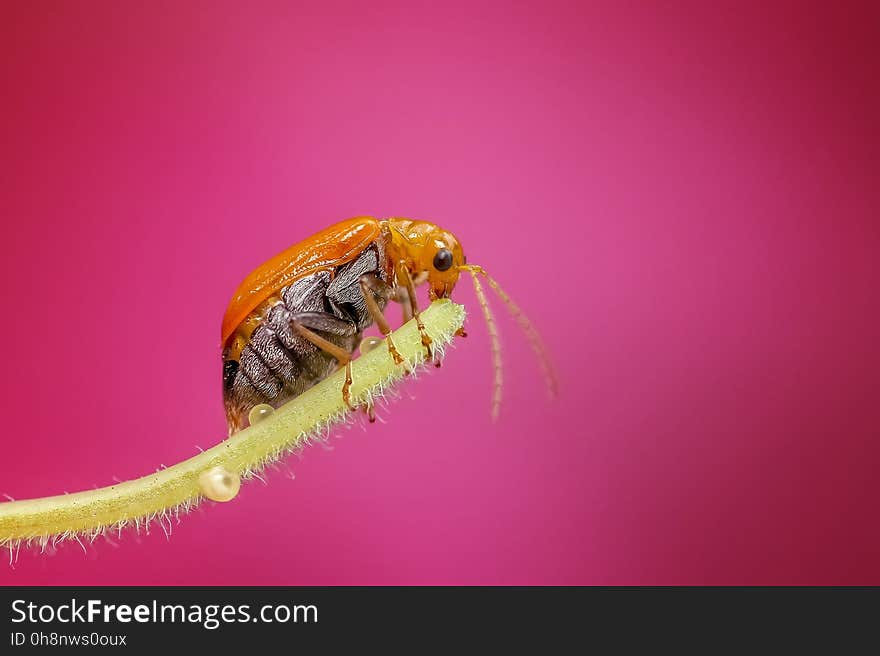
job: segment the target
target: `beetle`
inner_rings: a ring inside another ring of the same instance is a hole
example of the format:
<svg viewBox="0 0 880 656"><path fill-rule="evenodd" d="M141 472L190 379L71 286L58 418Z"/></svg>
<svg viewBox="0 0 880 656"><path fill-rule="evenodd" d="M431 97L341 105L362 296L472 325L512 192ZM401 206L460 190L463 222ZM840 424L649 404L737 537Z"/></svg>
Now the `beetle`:
<svg viewBox="0 0 880 656"><path fill-rule="evenodd" d="M259 403L277 407L316 384L342 366L347 370L341 396L350 409L351 361L366 328L375 323L383 335L388 349L396 364L404 363L394 344L384 310L391 299L402 304L405 321L414 317L429 358L433 356L432 342L420 318L415 287L427 281L431 300L450 297L462 271L470 271L491 338L495 372L494 417L501 399L501 368L500 347L493 319L477 276L483 275L519 321L540 359L552 393L556 383L543 344L527 318L482 267L467 264L460 241L451 233L430 222L403 218L378 219L363 215L336 223L273 257L249 274L234 293L222 321L223 396L230 435L244 427L249 411Z"/></svg>

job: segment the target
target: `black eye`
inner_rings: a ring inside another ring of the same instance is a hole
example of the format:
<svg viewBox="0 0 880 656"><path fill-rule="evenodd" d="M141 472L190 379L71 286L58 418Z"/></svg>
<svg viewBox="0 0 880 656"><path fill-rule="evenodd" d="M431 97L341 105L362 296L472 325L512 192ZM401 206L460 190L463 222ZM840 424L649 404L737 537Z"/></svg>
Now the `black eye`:
<svg viewBox="0 0 880 656"><path fill-rule="evenodd" d="M450 269L453 263L453 256L450 250L444 248L437 251L433 260L433 265L435 269L442 272Z"/></svg>

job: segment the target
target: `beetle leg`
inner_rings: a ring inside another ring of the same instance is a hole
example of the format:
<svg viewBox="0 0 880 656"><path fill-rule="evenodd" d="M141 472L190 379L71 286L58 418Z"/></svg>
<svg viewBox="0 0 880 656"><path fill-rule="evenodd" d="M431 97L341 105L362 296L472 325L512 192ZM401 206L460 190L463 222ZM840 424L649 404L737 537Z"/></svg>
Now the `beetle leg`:
<svg viewBox="0 0 880 656"><path fill-rule="evenodd" d="M402 364L404 360L399 353L393 342L391 335L392 330L382 310L376 301L374 293L378 293L382 295L387 295L388 291L388 286L374 274L365 274L360 277L359 281L362 294L368 311L386 340L389 352L394 360L395 364Z"/></svg>
<svg viewBox="0 0 880 656"><path fill-rule="evenodd" d="M406 286L398 286L397 289L398 302L411 306L410 294ZM428 272L421 272L414 275L411 274L412 284L413 289L417 288L423 284L428 280ZM406 307L407 321L412 318L412 314L411 307Z"/></svg>
<svg viewBox="0 0 880 656"><path fill-rule="evenodd" d="M428 334L424 325L420 317L420 313L418 308L414 282L404 262L400 262L398 266L398 278L402 280L409 296L409 303L412 314L416 321L421 338L421 342L426 349L429 359L433 357L432 340Z"/></svg>
<svg viewBox="0 0 880 656"><path fill-rule="evenodd" d="M303 313L299 315L293 315L290 321L292 328L300 335L322 351L335 358L340 364L345 366L346 375L342 390L343 400L350 410L356 409L351 405L350 388L352 383L351 366L351 354L341 347L320 336L304 325L302 321L321 317L321 313ZM340 323L346 323L330 315L330 319L335 319ZM356 331L355 327L351 326L352 334ZM313 318L309 315L319 315Z"/></svg>
<svg viewBox="0 0 880 656"><path fill-rule="evenodd" d="M405 287L400 287L398 290L399 303L401 304L404 323L409 322L413 317L410 300L409 299L409 294Z"/></svg>
<svg viewBox="0 0 880 656"><path fill-rule="evenodd" d="M413 318L409 294L405 286L398 286L394 293L393 300L401 305L403 317L403 322L405 323L409 321Z"/></svg>
<svg viewBox="0 0 880 656"><path fill-rule="evenodd" d="M405 323L413 318L410 295L405 285L398 285L391 299L402 305L403 321ZM413 277L413 286L417 287L425 282L428 277L427 273L423 272Z"/></svg>

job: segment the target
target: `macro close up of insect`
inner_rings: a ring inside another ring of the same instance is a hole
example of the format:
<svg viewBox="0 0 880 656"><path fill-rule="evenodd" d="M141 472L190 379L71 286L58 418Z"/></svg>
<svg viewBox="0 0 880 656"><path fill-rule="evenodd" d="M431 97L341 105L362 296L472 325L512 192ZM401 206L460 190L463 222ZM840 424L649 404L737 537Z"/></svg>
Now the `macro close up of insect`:
<svg viewBox="0 0 880 656"><path fill-rule="evenodd" d="M880 581L880 528L876 527L880 367L875 123L880 107L874 52L880 39L880 3L350 2L141 2L2 2L4 219L4 423L0 477L0 590L39 585L110 602L169 603L182 596L205 602L321 606L323 630L341 638L376 635L410 649L428 634L514 636L527 624L539 640L583 625L583 607L552 591L559 603L528 603L508 587L724 585L862 585ZM311 627L257 620L208 631L190 622L197 649L250 649L320 637ZM504 586L489 623L485 603L454 607L441 586ZM182 646L167 623L146 623L136 648ZM378 602L369 587L425 586L422 602L401 590L396 605ZM27 621L7 631L26 636L77 628ZM195 592L153 591L155 586L193 586Z"/></svg>
<svg viewBox="0 0 880 656"><path fill-rule="evenodd" d="M337 223L279 254L251 273L237 290L224 317L222 330L224 399L231 434L242 428L251 409L261 403L276 407L328 376L339 364L347 370L341 396L350 409L351 360L356 349L374 347L374 342L361 343L363 330L374 323L383 334L387 348L396 363L403 363L391 336L392 329L383 311L391 299L401 304L405 319L414 318L428 359L434 359L432 340L421 321L416 288L427 281L431 301L450 297L462 271L470 273L490 333L496 373L492 412L497 417L502 385L500 349L494 322L478 277L484 275L521 324L539 358L552 393L556 391L548 354L532 324L480 265L468 265L461 245L453 234L432 223L401 218L380 220L370 217L358 217Z"/></svg>
<svg viewBox="0 0 880 656"><path fill-rule="evenodd" d="M503 380L501 350L495 320L479 278L485 278L521 327L539 361L551 397L556 394L556 379L546 348L530 320L482 266L468 263L458 238L431 222L399 218L356 217L336 223L279 253L251 272L237 288L223 318L221 330L223 399L229 438L189 459L145 477L90 491L0 504L0 541L14 560L22 543L45 547L67 539L91 539L132 526L139 531L157 523L169 534L172 521L204 499L223 502L236 498L243 479L258 478L261 470L316 439L324 440L334 427L362 408L371 423L375 421L375 402L386 390L427 362L439 368L443 349L455 336L465 337L463 308L450 300L462 273L469 273L489 335L494 373L491 397L492 419L500 412ZM401 305L404 325L395 330L384 313L391 300ZM422 311L417 293L425 285L430 305ZM364 336L365 330L374 325L383 337Z"/></svg>

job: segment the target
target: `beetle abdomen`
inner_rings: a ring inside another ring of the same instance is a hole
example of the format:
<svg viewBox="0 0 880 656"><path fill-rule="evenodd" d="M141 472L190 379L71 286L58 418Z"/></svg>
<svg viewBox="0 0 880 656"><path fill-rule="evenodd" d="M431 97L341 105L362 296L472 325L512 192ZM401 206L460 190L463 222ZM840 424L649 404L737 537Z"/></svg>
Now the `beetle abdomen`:
<svg viewBox="0 0 880 656"><path fill-rule="evenodd" d="M364 274L372 274L384 281L386 277L382 264L385 253L380 240L369 245L355 260L331 271L320 271L300 279L282 289L276 301L256 310L246 323L257 326L247 335L238 335L245 340L239 354L228 345L224 350L223 389L230 434L244 427L249 410L262 402L277 407L321 381L337 369L338 363L334 358L316 347L293 328L292 321L296 320L324 338L351 353L357 348L363 330L373 322L361 292L359 280ZM384 308L387 299L377 298L380 307Z"/></svg>

